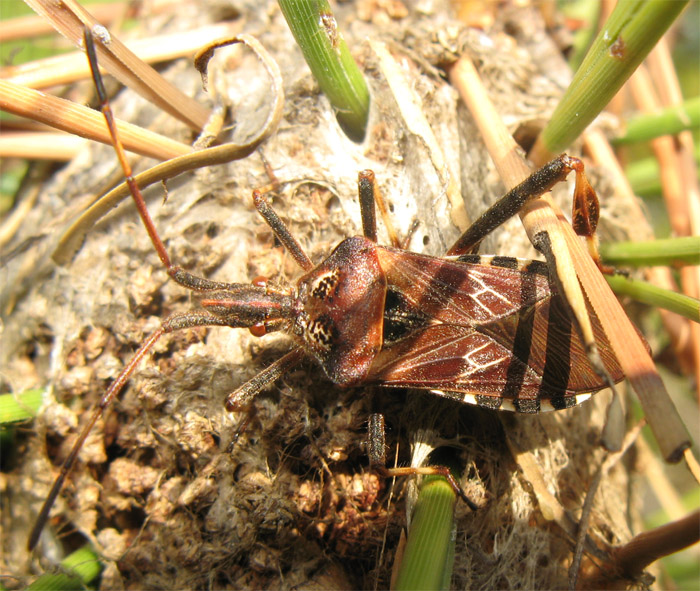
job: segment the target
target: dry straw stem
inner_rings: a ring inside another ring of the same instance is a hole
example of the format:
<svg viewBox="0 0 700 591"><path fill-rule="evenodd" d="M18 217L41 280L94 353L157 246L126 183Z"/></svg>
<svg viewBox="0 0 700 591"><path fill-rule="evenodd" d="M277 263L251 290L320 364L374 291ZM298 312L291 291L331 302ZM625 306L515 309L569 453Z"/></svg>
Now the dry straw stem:
<svg viewBox="0 0 700 591"><path fill-rule="evenodd" d="M0 21L0 44L22 39L49 34L54 30L50 23L44 17L29 15ZM120 17L129 7L129 3L125 2L118 2L106 4L88 4L91 13L94 17L104 24L109 24Z"/></svg>
<svg viewBox="0 0 700 591"><path fill-rule="evenodd" d="M626 208L633 213L635 219L642 219L644 214L625 174L621 167L609 142L598 129L589 129L583 136L585 149L596 166L604 166L612 182L613 193L608 198L624 202ZM685 371L690 372L695 365L693 360L694 350L690 336L692 323L682 317L663 309L659 309L664 327L669 335L674 352ZM669 267L651 267L645 270L645 275L647 280L658 287L670 291L676 291L677 287Z"/></svg>
<svg viewBox="0 0 700 591"><path fill-rule="evenodd" d="M176 177L180 174L203 167L221 164L244 158L249 155L276 130L282 116L284 104L284 94L281 74L277 64L255 38L249 35L240 35L230 39L230 43L243 43L252 49L264 65L271 80L271 94L273 101L267 118L259 133L245 144L228 143L210 148L200 150L172 159L136 175L133 179L142 191L152 184ZM126 183L122 183L102 197L76 220L61 238L52 258L59 265L68 264L82 244L86 234L94 224L131 193ZM217 40L214 45L222 43Z"/></svg>
<svg viewBox="0 0 700 591"><path fill-rule="evenodd" d="M664 136L653 139L650 144L659 163L663 195L667 208L672 229L677 236L686 236L691 235L691 223L684 188L683 175L680 162L675 148L673 136ZM630 80L630 90L639 110L644 113L650 113L656 111L660 106L657 92L646 68L642 65Z"/></svg>
<svg viewBox="0 0 700 591"><path fill-rule="evenodd" d="M74 0L66 0L58 4L47 0L27 0L28 4L38 13L46 17L59 32L80 48L82 40L84 27L88 26L99 41L96 45L100 63L113 76L151 102L197 131L204 127L209 117L209 111L168 82L150 66L141 60L116 38L109 35L105 29L100 30L98 21Z"/></svg>
<svg viewBox="0 0 700 591"><path fill-rule="evenodd" d="M668 394L643 342L597 268L561 212L555 212L551 204L540 199L525 207L521 217L530 239L540 232L547 232L552 240L552 248L564 270L574 274L573 282L562 280L565 285L577 286L579 281L603 326L625 374L637 393L665 459L677 463L682 457L683 451L690 446L690 437ZM450 78L471 111L499 174L509 189L526 177L529 171L523 159L518 155L517 146L508 133L491 104L471 61L464 56L450 69ZM581 320L579 312L587 309L581 292L575 298L566 288L566 295L583 331L586 319ZM571 254L571 266L566 261L567 249ZM556 243L560 239L565 243L563 248Z"/></svg>
<svg viewBox="0 0 700 591"><path fill-rule="evenodd" d="M415 91L406 81L401 70L401 66L391 54L385 43L369 39L370 46L378 58L380 67L397 101L398 106L409 131L422 139L428 152L435 169L441 177L451 206L451 218L454 224L461 230L465 230L469 225L469 221L457 180L448 168L445 155L426 116L420 105L420 100Z"/></svg>
<svg viewBox="0 0 700 591"><path fill-rule="evenodd" d="M576 537L577 526L569 516L562 505L551 491L543 476L540 466L532 451L521 449L510 437L506 437L506 442L517 465L530 485L536 497L541 514L548 521L553 521L572 538Z"/></svg>
<svg viewBox="0 0 700 591"><path fill-rule="evenodd" d="M69 53L37 60L15 66L6 66L0 69L0 78L30 88L40 89L59 84L67 84L89 78L90 71L83 51ZM125 43L131 51L146 63L151 64L194 55L199 48L213 39L235 34L237 27L230 23L222 23L186 31L134 40Z"/></svg>
<svg viewBox="0 0 700 591"><path fill-rule="evenodd" d="M682 132L676 141L672 136L665 136L653 139L650 143L655 156L659 163L662 191L673 233L677 236L691 236L700 234L700 192L698 188L697 170L693 156L692 136L689 132ZM631 80L632 95L641 112L653 112L663 105L645 67L640 67ZM698 299L700 280L700 266L682 268L680 272L682 291L689 296ZM689 326L690 337L688 344L692 352L692 365L698 385L698 394L700 398L700 326L692 322ZM674 86L674 77L669 75L667 67L660 63L656 69L658 78L666 82L660 86ZM666 103L678 99L678 94L665 91Z"/></svg>
<svg viewBox="0 0 700 591"><path fill-rule="evenodd" d="M0 80L0 109L24 117L30 118L66 132L110 145L110 138L101 113L82 105L4 80ZM131 124L118 120L117 124L120 135L127 150L143 155L165 160L190 153L193 149L189 146Z"/></svg>
<svg viewBox="0 0 700 591"><path fill-rule="evenodd" d="M681 132L676 136L677 142L676 149L680 165L691 235L696 236L700 235L700 183L698 179L698 166L694 157L695 149L693 136L691 132L687 130ZM649 56L649 64L655 78L660 80L659 91L661 102L664 107L671 107L680 105L683 101L680 85L667 42L663 39ZM700 298L700 266L681 269L681 281L684 292L692 297ZM700 324L691 324L691 331L694 350L695 372L698 399L700 400Z"/></svg>
<svg viewBox="0 0 700 591"><path fill-rule="evenodd" d="M70 161L85 146L85 141L79 137L64 133L42 132L10 132L4 131L0 137L0 158L9 158L38 159L58 161Z"/></svg>

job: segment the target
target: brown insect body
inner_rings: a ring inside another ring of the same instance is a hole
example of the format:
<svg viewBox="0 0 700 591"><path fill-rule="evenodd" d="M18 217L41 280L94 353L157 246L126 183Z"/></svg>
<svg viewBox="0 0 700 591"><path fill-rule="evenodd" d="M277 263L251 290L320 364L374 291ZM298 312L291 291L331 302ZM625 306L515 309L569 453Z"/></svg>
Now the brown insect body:
<svg viewBox="0 0 700 591"><path fill-rule="evenodd" d="M253 193L254 206L305 273L291 289L277 289L260 280L247 284L215 282L192 274L172 264L155 227L117 136L116 127L99 74L90 31L85 29L85 43L102 110L140 217L168 274L176 283L199 294L203 310L172 315L144 342L104 394L72 448L43 505L30 536L28 548L35 547L53 504L91 429L160 337L169 332L199 326L248 327L254 335L284 329L300 344L229 395L224 402L227 411L243 411L260 391L297 365L307 353L316 358L331 381L341 386L372 385L421 388L463 402L496 409L532 412L569 408L623 376L595 315L591 314L604 370L595 371L588 360L585 347L570 318L566 302L551 285L544 264L507 257L481 257L470 253L488 233L521 208L523 203L544 193L573 170L577 173L577 187L584 186L583 163L564 154L539 169L483 214L449 250L446 258L436 258L399 249L397 236L392 239L394 247L377 246L376 238L374 174L360 172L359 193L364 235L343 240L321 264L315 266L259 191Z"/></svg>
<svg viewBox="0 0 700 591"><path fill-rule="evenodd" d="M331 381L343 387L364 384L425 389L460 401L496 409L534 412L572 407L607 385L588 363L584 345L574 329L566 305L550 283L546 264L507 257L466 256L439 258L377 245L366 237L357 236L342 241L327 259L299 279L295 288L285 293L254 286L241 286L241 290L216 292L216 296L203 302L208 311L221 315L229 326L249 326L263 320L269 330L284 329L318 361ZM607 347L602 347L606 368L616 382L624 376ZM605 343L603 331L596 324L599 339ZM255 314L249 310L251 298Z"/></svg>

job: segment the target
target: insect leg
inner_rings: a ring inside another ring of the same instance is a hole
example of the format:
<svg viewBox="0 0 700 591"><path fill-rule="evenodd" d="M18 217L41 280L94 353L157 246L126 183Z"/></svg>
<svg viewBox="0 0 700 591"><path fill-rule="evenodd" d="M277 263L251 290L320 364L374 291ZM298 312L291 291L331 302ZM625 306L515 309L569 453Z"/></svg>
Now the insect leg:
<svg viewBox="0 0 700 591"><path fill-rule="evenodd" d="M378 413L371 413L368 420L368 429L367 450L371 467L376 467L385 468L386 460L386 449L385 426L384 414Z"/></svg>
<svg viewBox="0 0 700 591"><path fill-rule="evenodd" d="M253 191L253 199L256 209L273 231L280 241L295 260L305 271L310 271L315 267L299 243L276 213L260 190Z"/></svg>
<svg viewBox="0 0 700 591"><path fill-rule="evenodd" d="M159 236L138 186L134 180L131 167L126 157L125 151L119 139L114 118L98 67L96 51L92 34L87 25L84 29L84 44L88 58L91 72L100 104L100 109L104 117L118 158L125 175L127 184L131 193L138 212L161 261L171 275L174 268L170 260L163 243Z"/></svg>
<svg viewBox="0 0 700 591"><path fill-rule="evenodd" d="M583 163L577 158L561 155L534 172L521 183L512 189L477 219L462 235L448 251L447 255L458 255L470 253L476 251L480 242L495 229L522 209L524 204L542 195L548 191L557 183L564 180L571 170L577 170L577 186L583 175Z"/></svg>
<svg viewBox="0 0 700 591"><path fill-rule="evenodd" d="M358 173L358 192L363 230L363 235L374 242L377 242L376 212L375 203L375 175L373 171L369 170L363 170Z"/></svg>
<svg viewBox="0 0 700 591"><path fill-rule="evenodd" d="M371 468L384 478L400 476L423 475L436 475L443 476L448 482L458 496L474 511L478 509L477 505L468 497L452 474L449 468L444 466L404 467L387 468L385 460L386 451L384 415L378 413L371 413L368 422L368 433L367 448Z"/></svg>
<svg viewBox="0 0 700 591"><path fill-rule="evenodd" d="M300 347L296 347L273 363L227 396L224 403L226 410L232 412L245 410L249 405L253 398L263 390L267 386L298 365L305 356L304 350Z"/></svg>
<svg viewBox="0 0 700 591"><path fill-rule="evenodd" d="M402 248L401 242L391 220L386 202L376 183L375 175L373 171L369 170L363 170L358 173L358 193L360 205L364 236L377 243L376 218L375 207L379 208L382 219L389 235L390 241L393 247Z"/></svg>

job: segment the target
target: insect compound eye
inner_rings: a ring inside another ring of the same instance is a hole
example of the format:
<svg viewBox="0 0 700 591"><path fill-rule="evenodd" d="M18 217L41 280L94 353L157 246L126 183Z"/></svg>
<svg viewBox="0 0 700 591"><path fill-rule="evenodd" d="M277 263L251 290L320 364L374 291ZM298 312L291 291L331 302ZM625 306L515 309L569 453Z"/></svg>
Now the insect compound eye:
<svg viewBox="0 0 700 591"><path fill-rule="evenodd" d="M268 332L266 326L264 322L259 322L248 328L251 334L256 337L260 337L265 336Z"/></svg>

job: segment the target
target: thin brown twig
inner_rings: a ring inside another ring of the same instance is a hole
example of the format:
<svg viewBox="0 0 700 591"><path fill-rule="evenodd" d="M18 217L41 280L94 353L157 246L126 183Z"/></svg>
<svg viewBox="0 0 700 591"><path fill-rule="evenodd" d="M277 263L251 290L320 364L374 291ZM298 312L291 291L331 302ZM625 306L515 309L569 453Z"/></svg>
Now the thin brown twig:
<svg viewBox="0 0 700 591"><path fill-rule="evenodd" d="M234 34L237 27L230 23L221 23L191 30L139 39L125 41L125 45L144 62L152 64L184 57L192 57L200 47L215 38ZM83 52L77 51L69 53L45 58L14 66L7 66L0 68L0 78L18 84L31 88L39 89L61 84L67 84L89 78L90 72Z"/></svg>
<svg viewBox="0 0 700 591"><path fill-rule="evenodd" d="M100 41L97 48L101 65L124 84L184 123L194 130L199 131L206 123L209 117L208 110L167 81L150 66L141 60L118 39L112 35L83 7L74 0L64 0L58 4L47 0L27 0L28 4L52 23L52 25L77 46L81 46L84 28L87 26Z"/></svg>

